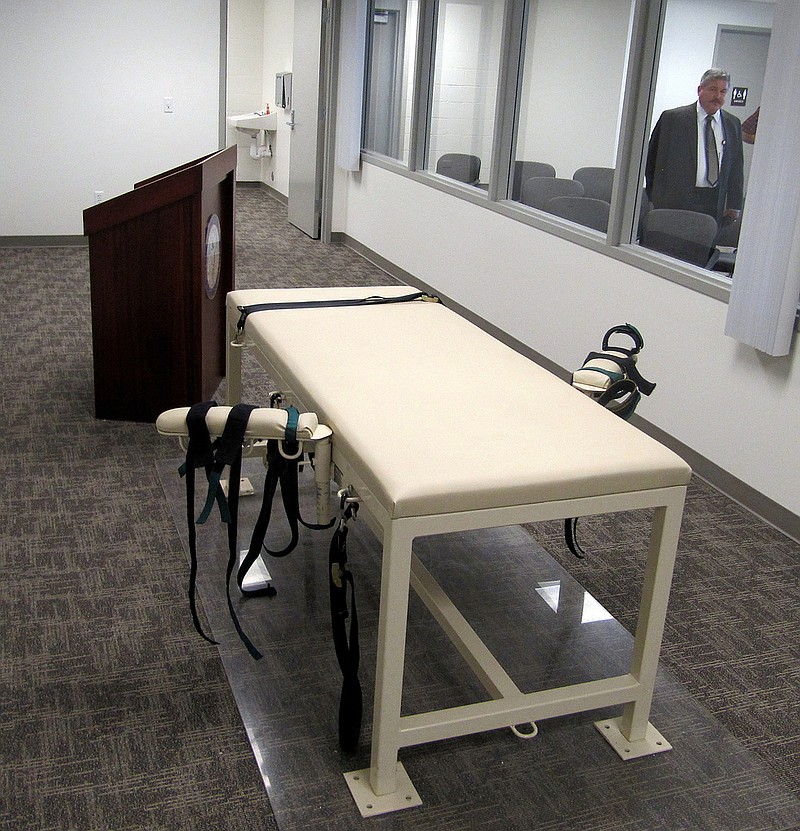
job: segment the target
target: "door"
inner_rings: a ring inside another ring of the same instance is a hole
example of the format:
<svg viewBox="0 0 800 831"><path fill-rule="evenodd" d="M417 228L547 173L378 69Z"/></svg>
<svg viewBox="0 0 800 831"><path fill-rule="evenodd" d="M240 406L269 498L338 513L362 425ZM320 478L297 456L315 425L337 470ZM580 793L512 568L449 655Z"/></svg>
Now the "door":
<svg viewBox="0 0 800 831"><path fill-rule="evenodd" d="M714 66L724 68L731 76L730 89L726 109L742 121L752 114L760 104L771 30L762 28L753 28L719 25L714 54ZM744 143L745 184L747 180L752 153L752 147ZM746 98L743 104L734 97L734 90L746 90Z"/></svg>
<svg viewBox="0 0 800 831"><path fill-rule="evenodd" d="M372 31L369 70L370 76L367 87L369 91L367 129L365 145L370 149L393 158L400 158L400 127L402 92L403 41L402 34L405 30L405 21L400 25L401 10L386 8L387 3L375 9L372 19Z"/></svg>
<svg viewBox="0 0 800 831"><path fill-rule="evenodd" d="M288 198L288 221L314 239L319 239L322 198L322 165L324 108L321 93L321 81L322 53L325 40L323 36L323 0L294 0L294 46L292 64L292 92L288 123L291 127Z"/></svg>

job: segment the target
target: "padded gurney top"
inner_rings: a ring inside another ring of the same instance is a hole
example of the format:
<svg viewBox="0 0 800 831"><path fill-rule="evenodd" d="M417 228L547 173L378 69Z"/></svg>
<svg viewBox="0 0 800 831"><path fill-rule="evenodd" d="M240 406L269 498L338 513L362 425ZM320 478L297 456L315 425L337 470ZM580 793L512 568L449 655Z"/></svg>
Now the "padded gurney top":
<svg viewBox="0 0 800 831"><path fill-rule="evenodd" d="M251 314L244 333L263 352L306 407L333 430L334 459L341 452L391 518L456 512L687 485L691 469L679 456L438 302L413 302L357 307L274 310ZM229 308L256 303L408 294L407 286L384 287L234 291L228 297Z"/></svg>

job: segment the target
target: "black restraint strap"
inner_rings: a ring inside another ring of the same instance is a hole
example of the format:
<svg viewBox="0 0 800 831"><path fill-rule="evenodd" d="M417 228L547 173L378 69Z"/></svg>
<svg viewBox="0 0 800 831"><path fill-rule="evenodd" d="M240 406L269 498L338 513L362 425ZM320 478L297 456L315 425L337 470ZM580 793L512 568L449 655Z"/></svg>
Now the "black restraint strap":
<svg viewBox="0 0 800 831"><path fill-rule="evenodd" d="M577 538L577 528L578 518L568 518L564 520L564 533L567 546L571 553L580 559L585 558L585 553L579 544Z"/></svg>
<svg viewBox="0 0 800 831"><path fill-rule="evenodd" d="M636 327L629 323L611 327L604 335L600 352L590 352L583 364L594 359L606 359L613 360L625 369L627 375L636 385L641 393L649 396L655 388L656 384L648 381L641 375L636 364L636 356L644 346L643 337ZM615 345L611 345L610 340L614 334L622 334L630 337L634 344L631 348ZM626 357L621 357L615 353L621 353Z"/></svg>
<svg viewBox="0 0 800 831"><path fill-rule="evenodd" d="M219 644L203 632L195 604L197 565L195 525L205 521L217 500L222 518L227 524L229 556L226 574L226 593L229 611L237 633L254 659L259 660L262 656L241 628L230 594L230 583L238 555L237 533L243 441L252 405L238 404L232 408L221 437L212 443L206 422L206 414L217 403L210 401L192 406L187 415L188 444L186 459L179 471L186 477L187 513L191 560L189 596L193 622L198 633L211 644ZM353 753L358 747L363 711L363 695L358 675L360 655L357 612L353 575L347 567L347 520L354 518L358 504L348 506L332 538L329 550L329 588L331 619L334 647L343 678L339 707L339 743L342 750ZM303 521L300 515L297 477L299 457L287 459L280 451L278 440L269 440L267 446L268 468L264 491L264 498L248 552L237 573L238 586L246 596L275 594L273 586L257 590L244 590L241 583L262 548L268 526L275 492L279 483L292 534L290 542L283 550L269 553L275 556L285 556L297 545L299 523L311 528L328 528L334 524L312 525ZM209 490L201 517L194 520L195 468L205 466L209 482ZM296 436L298 412L289 407L284 454L294 457L299 449ZM226 465L230 466L227 502L222 498L220 476ZM349 634L345 623L350 616ZM348 609L348 586L351 602Z"/></svg>
<svg viewBox="0 0 800 831"><path fill-rule="evenodd" d="M208 642L214 644L218 643L205 633L199 620L196 603L197 554L196 549L196 535L194 509L195 479L195 468L204 466L208 471L213 463L212 443L205 421L206 414L217 402L211 401L196 404L190 408L186 421L189 437L186 459L179 469L179 473L186 478L186 509L190 556L190 572L188 592L190 609L195 629Z"/></svg>
<svg viewBox="0 0 800 831"><path fill-rule="evenodd" d="M238 506L240 486L242 446L249 416L255 406L239 403L232 408L221 436L212 443L205 416L217 402L209 401L191 406L186 420L189 437L186 460L179 470L180 474L186 477L187 516L190 556L189 602L194 625L199 634L210 643L219 644L204 632L199 620L196 603L197 554L196 549L196 525L206 521L216 501L219 507L221 520L228 525L229 558L226 575L226 591L228 606L235 629L252 656L258 660L261 656L242 629L231 600L229 588L231 575L235 567L237 556ZM200 516L195 521L194 512L195 484L194 470L199 467L205 467L209 485L205 504ZM230 466L228 497L226 501L220 485L220 477L226 465Z"/></svg>
<svg viewBox="0 0 800 831"><path fill-rule="evenodd" d="M213 644L218 644L203 631L196 608L196 579L197 575L196 524L204 524L217 502L221 519L227 526L229 556L226 571L226 596L229 610L235 629L251 655L257 660L262 657L241 627L230 593L230 584L238 558L238 513L242 459L242 447L250 415L256 406L238 403L231 409L221 436L212 443L205 416L217 402L209 401L191 407L186 419L189 436L186 459L179 469L181 476L186 476L187 518L191 564L189 590L190 607L195 628L204 639ZM312 529L330 528L336 520L320 526L303 521L299 506L298 468L301 455L297 435L299 414L296 408L288 407L283 456L278 440L268 440L267 445L267 468L262 505L247 554L236 574L239 590L246 596L274 595L276 591L271 585L258 589L245 589L242 582L263 547L274 556L285 556L296 547L299 537L299 524ZM274 496L279 484L291 532L290 543L281 551L271 551L263 546L269 524ZM194 519L195 471L199 467L205 467L209 486L203 510L198 518ZM220 481L226 465L230 467L227 501L224 496Z"/></svg>
<svg viewBox="0 0 800 831"><path fill-rule="evenodd" d="M601 348L604 350L615 349L621 350L630 355L634 355L641 351L644 346L644 341L642 336L638 329L631 324L626 322L625 324L615 326L608 330L604 335ZM615 334L624 334L631 338L634 343L634 348L626 348L610 345L610 339Z"/></svg>
<svg viewBox="0 0 800 831"><path fill-rule="evenodd" d="M221 476L226 466L231 466L237 458L241 458L242 444L250 413L256 407L252 405L238 404L231 409L222 434L213 444L213 457L211 465L206 465L209 487L205 504L197 521L198 525L205 523L210 515L215 501L217 502L223 522L230 524L232 517L220 484ZM203 428L208 432L203 419ZM187 416L187 427L191 430Z"/></svg>
<svg viewBox="0 0 800 831"><path fill-rule="evenodd" d="M363 708L362 690L358 676L359 656L358 624L354 584L351 572L346 568L347 558L347 525L343 520L334 533L329 550L329 583L332 631L336 655L343 677L339 708L339 747L346 752L355 752L358 747ZM350 587L351 609L348 613L347 586ZM349 639L345 624L349 613L350 618ZM345 514L345 520L352 516L352 510L349 506Z"/></svg>
<svg viewBox="0 0 800 831"><path fill-rule="evenodd" d="M256 660L260 660L262 656L242 629L231 598L230 589L231 578L236 567L238 556L238 502L239 502L243 441L250 414L257 407L247 404L237 404L232 408L221 437L217 457L217 463L228 463L230 467L228 483L228 505L231 519L228 523L228 541L229 555L226 573L226 595L230 615L237 633L252 657Z"/></svg>
<svg viewBox="0 0 800 831"><path fill-rule="evenodd" d="M627 323L610 328L605 334L602 343L602 349L610 352L590 352L583 364L595 359L603 359L615 361L625 370L627 377L615 381L602 393L597 402L625 420L629 419L635 410L641 398L641 394L650 395L656 387L656 383L647 381L638 371L635 358L644 346L644 341L640 332L632 324ZM577 530L578 518L566 518L564 522L564 534L567 547L577 558L585 558L585 553L577 540ZM615 334L624 334L631 338L634 344L632 348L610 345L610 339ZM623 357L613 353L622 353Z"/></svg>
<svg viewBox="0 0 800 831"><path fill-rule="evenodd" d="M597 402L618 416L626 420L633 414L641 397L636 383L630 378L625 378L611 384L597 400ZM564 535L566 544L571 553L582 560L586 556L578 541L577 524L578 518L566 518L564 522Z"/></svg>
<svg viewBox="0 0 800 831"><path fill-rule="evenodd" d="M237 326L237 331L240 335L244 329L247 319L250 314L262 311L335 307L345 307L377 305L407 302L420 299L438 300L423 292L415 292L410 294L394 297L373 296L362 298L277 302L254 304L237 307L241 313Z"/></svg>
<svg viewBox="0 0 800 831"><path fill-rule="evenodd" d="M635 410L641 398L638 386L632 378L625 378L611 384L601 395L597 400L597 402L625 420L629 419Z"/></svg>
<svg viewBox="0 0 800 831"><path fill-rule="evenodd" d="M314 524L304 521L300 513L299 498L298 473L300 458L287 458L281 454L279 440L268 440L266 456L267 466L262 504L254 529L249 548L237 574L237 582L243 594L250 596L272 595L277 591L270 585L262 589L250 590L242 588L244 577L259 555L262 548L273 557L284 557L294 550L299 540L299 524L313 530L322 530L332 527L336 520L323 524ZM269 550L264 544L270 522L274 497L280 484L281 496L291 534L290 541L282 550ZM287 410L286 438L283 444L285 456L296 457L299 447L296 437L296 431L299 414L295 407L289 406Z"/></svg>
<svg viewBox="0 0 800 831"><path fill-rule="evenodd" d="M270 585L260 589L244 589L243 584L244 578L261 552L270 521L274 496L279 483L284 479L292 477L287 474L287 466L291 463L279 453L278 440L268 440L266 458L267 466L262 503L247 553L239 567L237 574L237 583L240 590L245 596L254 596L275 595L276 589ZM283 556L291 552L296 545L299 537L296 520L289 516L287 510L287 516L292 534L289 544L280 552L267 551L275 556ZM294 475L297 476L297 466L294 462Z"/></svg>

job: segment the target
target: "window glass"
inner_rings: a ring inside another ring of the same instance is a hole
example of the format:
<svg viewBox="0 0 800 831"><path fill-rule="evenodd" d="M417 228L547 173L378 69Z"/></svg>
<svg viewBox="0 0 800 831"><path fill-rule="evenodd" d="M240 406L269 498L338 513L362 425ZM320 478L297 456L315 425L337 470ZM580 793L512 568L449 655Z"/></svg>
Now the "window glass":
<svg viewBox="0 0 800 831"><path fill-rule="evenodd" d="M367 66L367 87L364 148L408 163L417 30L418 0L372 0L370 10L370 45Z"/></svg>
<svg viewBox="0 0 800 831"><path fill-rule="evenodd" d="M629 39L632 0L530 0L524 52L524 66L514 158L511 169L510 198L604 232L608 222Z"/></svg>
<svg viewBox="0 0 800 831"><path fill-rule="evenodd" d="M468 184L485 187L491 173L492 140L494 127L504 5L503 0L443 0L439 3L434 65L434 76L429 133L427 168Z"/></svg>
<svg viewBox="0 0 800 831"><path fill-rule="evenodd" d="M774 9L774 3L740 3L730 0L709 3L669 0L666 8L651 121L646 148L644 192L635 234L637 243L666 255L730 276L734 270L739 228L739 217L745 198L754 135L749 133L742 138L741 121L752 127L759 107ZM707 115L712 115L712 123L706 128Z"/></svg>
<svg viewBox="0 0 800 831"><path fill-rule="evenodd" d="M732 277L736 259L740 212L746 199L750 159L757 134L759 107L775 3L737 0L664 0L663 6L627 0L440 0L425 6L425 21L420 21L419 0L370 0L370 33L365 92L364 148L478 188L491 191L491 198L508 199L566 222L604 233L613 213L616 226L608 244L628 243ZM708 89L716 162L712 162L698 105L704 72L713 66L724 70L725 89ZM631 59L642 86L628 90L625 130L631 146L620 146L624 84ZM505 8L514 18L524 10L524 26L509 33L513 41L501 50ZM689 110L696 116L675 128L675 113ZM416 57L421 48L425 77L414 79ZM425 101L411 135L413 105ZM425 44L416 45L418 23L423 22ZM502 118L498 120L498 93L503 96ZM635 45L631 41L633 19L637 21ZM660 139L666 135L682 137L679 142ZM501 51L508 63L501 67Z"/></svg>

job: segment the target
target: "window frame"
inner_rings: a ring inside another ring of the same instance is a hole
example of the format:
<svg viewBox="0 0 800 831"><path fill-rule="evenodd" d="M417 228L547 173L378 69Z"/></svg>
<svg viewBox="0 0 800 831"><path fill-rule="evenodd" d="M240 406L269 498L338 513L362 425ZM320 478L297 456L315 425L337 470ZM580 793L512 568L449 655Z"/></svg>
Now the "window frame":
<svg viewBox="0 0 800 831"><path fill-rule="evenodd" d="M524 51L529 13L538 0L505 0L503 29L491 163L491 176L487 192L454 182L425 169L428 147L439 0L419 0L415 79L408 164L362 148L362 162L379 166L537 229L582 246L702 294L727 303L730 297L731 278L666 256L631 242L640 201L660 50L668 0L632 0L621 115L616 148L616 164L608 231L605 235L508 199L524 67Z"/></svg>

